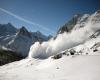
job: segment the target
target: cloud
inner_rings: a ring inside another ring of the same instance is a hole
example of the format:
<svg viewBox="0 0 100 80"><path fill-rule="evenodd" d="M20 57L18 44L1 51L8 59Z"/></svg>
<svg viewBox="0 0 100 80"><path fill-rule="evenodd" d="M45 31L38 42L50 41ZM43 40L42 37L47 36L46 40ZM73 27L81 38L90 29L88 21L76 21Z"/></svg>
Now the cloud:
<svg viewBox="0 0 100 80"><path fill-rule="evenodd" d="M52 39L46 42L41 43L37 42L31 46L29 53L29 56L27 57L32 58L42 58L43 59L58 53L66 49L71 48L85 42L89 36L89 35L91 32L90 30L88 34L86 33L86 28L81 28L83 29L76 30L71 33L66 33L66 32L62 34L59 34L56 39Z"/></svg>
<svg viewBox="0 0 100 80"><path fill-rule="evenodd" d="M52 33L55 33L53 31L45 27L44 26L31 21L23 18L9 11L2 8L0 8L0 10L10 15L19 20L24 22L38 27L44 30L44 31L48 31Z"/></svg>

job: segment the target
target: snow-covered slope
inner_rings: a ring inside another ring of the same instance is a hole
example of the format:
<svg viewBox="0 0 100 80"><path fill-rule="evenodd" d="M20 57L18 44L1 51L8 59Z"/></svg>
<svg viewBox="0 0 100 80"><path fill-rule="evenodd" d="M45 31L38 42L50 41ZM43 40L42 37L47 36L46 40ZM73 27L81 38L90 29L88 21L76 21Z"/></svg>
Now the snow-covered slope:
<svg viewBox="0 0 100 80"><path fill-rule="evenodd" d="M58 31L58 34L66 32L70 32L74 30L76 30L80 28L85 27L88 23L92 22L93 25L99 23L100 23L100 10L97 11L93 14L89 15L91 14L78 14L76 15L69 21L64 25L61 27L60 28Z"/></svg>
<svg viewBox="0 0 100 80"><path fill-rule="evenodd" d="M0 67L0 80L100 80L100 76L99 78L100 72L100 35L99 37L90 39L84 43L75 47L68 49L46 59L36 59L32 58L24 59L20 61L14 62ZM74 52L73 56L72 54L71 56L72 52ZM58 57L59 58L54 58L54 57ZM73 49L74 51L70 51ZM61 56L58 56L59 55Z"/></svg>
<svg viewBox="0 0 100 80"><path fill-rule="evenodd" d="M54 55L62 51L76 46L84 43L88 40L95 37L99 36L100 30L100 12L98 11L93 14L91 15L84 14L86 15L81 16L81 17L77 15L74 17L75 19L75 26L74 23L73 24L74 20L72 18L72 23L69 22L67 23L71 25L67 26L64 27L69 28L73 26L73 27L69 33L68 31L60 34L58 34L56 38L52 38L52 39L46 42L41 43L37 42L31 46L29 54L29 57L38 58L46 58L50 56Z"/></svg>
<svg viewBox="0 0 100 80"><path fill-rule="evenodd" d="M84 15L80 14L76 14L78 15L74 15L74 17L69 21L61 27L60 28L58 31L58 35L59 34L66 32L70 32L74 29L73 28L75 29L80 28L85 26L85 25L89 20L87 19L91 16L88 14L82 14ZM76 27L75 28L75 26L76 26Z"/></svg>
<svg viewBox="0 0 100 80"><path fill-rule="evenodd" d="M26 57L28 54L30 46L35 42L40 41L38 42L47 41L49 38L48 37L44 35L40 32L39 31L35 32L29 32L25 27L19 28L21 29L17 29L10 23L6 24L0 24L0 44L1 48L4 47L9 49L13 51L19 53L17 54L24 56L22 57Z"/></svg>
<svg viewBox="0 0 100 80"><path fill-rule="evenodd" d="M0 80L100 80L100 55L96 56L98 55L83 55L85 56L79 55L75 56L63 56L62 58L55 60L51 58L46 59L44 60L28 59L22 60L18 62L16 62L2 66L1 68L0 66Z"/></svg>

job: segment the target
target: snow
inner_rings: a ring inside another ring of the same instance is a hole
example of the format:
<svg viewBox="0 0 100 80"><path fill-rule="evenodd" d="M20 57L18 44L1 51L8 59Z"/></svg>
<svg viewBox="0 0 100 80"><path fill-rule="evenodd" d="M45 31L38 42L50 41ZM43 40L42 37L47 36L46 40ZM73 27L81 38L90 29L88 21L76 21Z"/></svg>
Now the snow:
<svg viewBox="0 0 100 80"><path fill-rule="evenodd" d="M3 66L0 66L0 80L100 80L100 35L99 35L94 38L90 38L90 36L94 34L96 31L100 29L100 22L98 18L98 17L100 14L96 12L96 13L90 16L89 17L87 22L85 26L81 28L78 28L80 24L76 25L77 29L72 30L72 32L70 33L65 33L57 35L57 37L58 38L54 39L53 38L48 41L43 42L41 43L37 42L31 46L29 54L27 58L20 61L12 62L14 63L7 64ZM58 59L54 59L53 57L59 54L63 55ZM74 55L71 55L70 49L76 50ZM82 18L84 18L88 17L88 15L86 15ZM67 54L68 52L69 54L68 56ZM63 54L64 52L65 54Z"/></svg>
<svg viewBox="0 0 100 80"><path fill-rule="evenodd" d="M98 21L98 17L95 15L100 15L100 14L97 14L95 13L90 16L89 17L86 15L85 15L81 18L85 18L83 17L87 18L88 17L88 21L86 21L86 25L83 26L85 27L79 28L78 25L80 26L82 22L80 20L80 24L77 25L77 24L73 27L78 29L73 29L72 32L68 33L67 32L60 34L57 35L56 39L52 39L46 42L41 43L37 42L31 46L29 54L29 57L38 58L48 58L48 57L56 54L66 49L74 47L85 42L89 39L92 34L93 34L98 30L100 30L100 21L97 23L94 22L97 21Z"/></svg>
<svg viewBox="0 0 100 80"><path fill-rule="evenodd" d="M73 55L66 56L68 55L64 55L59 59L53 59L52 56L46 59L43 59L27 58L20 61L15 62L8 64L5 65L0 67L0 80L100 80L99 73L100 75L100 46L96 47L98 48L98 50L97 52L93 52L91 48L92 47L96 44L94 43L96 43L100 42L100 35L99 37L91 39L90 39L84 43L73 48L74 49L75 49L77 53L78 51L82 50L82 54L80 55L75 54L75 55L71 56ZM37 41L36 45L41 45L38 42ZM90 54L84 54L88 52ZM38 46L34 46L36 47Z"/></svg>
<svg viewBox="0 0 100 80"><path fill-rule="evenodd" d="M18 62L16 62L2 66L1 68L0 66L0 80L100 80L99 73L100 75L100 63L99 59L100 61L100 56L94 56L96 55L92 56L93 55L89 56L85 56L79 55L81 56L64 56L61 58L57 60L54 60L50 58L42 60L29 59L25 59Z"/></svg>

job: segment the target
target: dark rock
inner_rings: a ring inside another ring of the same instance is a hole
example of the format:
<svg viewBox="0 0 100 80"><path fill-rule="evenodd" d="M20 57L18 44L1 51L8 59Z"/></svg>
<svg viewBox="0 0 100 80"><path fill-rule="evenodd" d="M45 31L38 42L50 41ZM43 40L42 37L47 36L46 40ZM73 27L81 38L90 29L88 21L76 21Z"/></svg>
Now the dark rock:
<svg viewBox="0 0 100 80"><path fill-rule="evenodd" d="M88 53L85 54L88 55Z"/></svg>
<svg viewBox="0 0 100 80"><path fill-rule="evenodd" d="M76 51L73 49L72 49L69 51L71 55L74 55Z"/></svg>
<svg viewBox="0 0 100 80"><path fill-rule="evenodd" d="M0 50L0 66L5 64L9 63L23 59L24 58L19 55L16 54L18 53L11 51L7 50L9 51L5 50Z"/></svg>
<svg viewBox="0 0 100 80"><path fill-rule="evenodd" d="M95 52L99 50L95 49L92 51Z"/></svg>
<svg viewBox="0 0 100 80"><path fill-rule="evenodd" d="M54 55L52 58L54 59L58 59L62 57L62 54L56 54L58 55Z"/></svg>

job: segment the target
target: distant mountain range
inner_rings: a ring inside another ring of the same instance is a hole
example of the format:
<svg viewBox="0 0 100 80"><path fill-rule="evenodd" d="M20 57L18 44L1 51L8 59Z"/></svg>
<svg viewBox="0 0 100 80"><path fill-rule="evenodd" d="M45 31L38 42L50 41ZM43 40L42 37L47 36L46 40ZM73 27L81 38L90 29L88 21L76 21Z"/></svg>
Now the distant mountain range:
<svg viewBox="0 0 100 80"><path fill-rule="evenodd" d="M39 41L39 42L46 41L50 38L50 36L46 36L44 35L40 32L39 31L35 32L29 32L24 26L19 29L16 28L10 23L6 24L0 24L0 47L1 49L5 49L10 50L17 53L17 54L22 56L25 57L27 56L29 51L30 47L34 42Z"/></svg>

